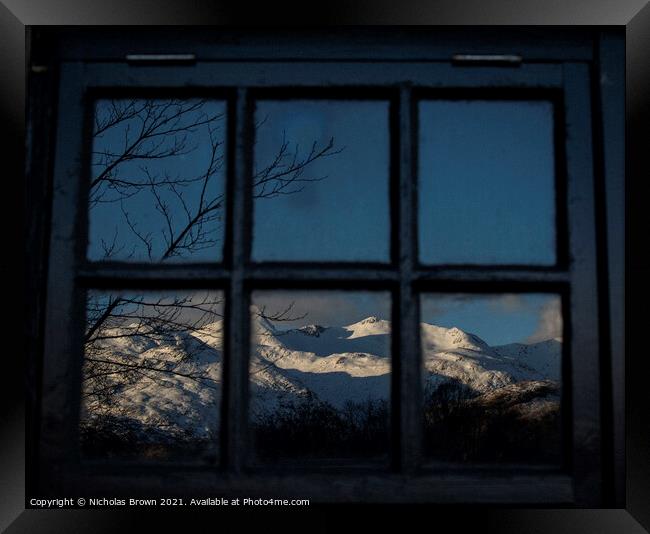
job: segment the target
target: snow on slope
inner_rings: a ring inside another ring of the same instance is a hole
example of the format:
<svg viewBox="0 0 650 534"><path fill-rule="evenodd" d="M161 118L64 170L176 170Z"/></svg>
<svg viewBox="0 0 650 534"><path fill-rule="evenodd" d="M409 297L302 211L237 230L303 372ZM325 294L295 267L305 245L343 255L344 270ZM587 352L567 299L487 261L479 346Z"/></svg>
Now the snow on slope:
<svg viewBox="0 0 650 534"><path fill-rule="evenodd" d="M92 397L84 404L83 419L106 415L127 419L150 427L165 428L168 435L182 434L189 429L196 438L206 438L216 435L218 428L222 355L219 338L215 334L215 330L220 333L220 325L210 325L200 333L176 333L162 340L136 335L123 336L125 329L113 328L102 332L107 339L97 342L93 347L97 352L97 357L130 366L141 366L137 373L133 373L131 367L108 367L108 371L119 369L123 373L109 375L112 384L118 386L117 394L111 395L109 404L104 404ZM152 369L165 369L170 372L162 373Z"/></svg>
<svg viewBox="0 0 650 534"><path fill-rule="evenodd" d="M254 415L270 411L289 401L310 398L325 401L340 409L349 401L357 402L390 398L390 322L372 317L344 327L327 327L311 325L290 329L280 329L264 318L256 317L252 334L258 339L251 352L251 407ZM172 342L155 342L134 336L104 340L102 348L113 352L113 357L132 361L173 362L184 360L173 369L177 374L147 373L130 385L125 384L122 393L115 396L115 405L104 410L128 410L130 416L144 423L165 419L180 428L192 426L203 436L215 431L220 394L222 322L218 321L195 331L177 335ZM561 341L550 340L532 345L516 344L492 347L475 335L456 328L446 328L422 323L422 348L427 388L434 389L445 382L460 382L480 394L523 381L560 380ZM190 378L204 375L205 380Z"/></svg>
<svg viewBox="0 0 650 534"><path fill-rule="evenodd" d="M506 361L512 362L512 364L532 374L536 373L551 380L560 381L561 369L560 363L561 359L562 343L560 339L550 339L544 341L528 345L519 343L510 344L502 346L494 347L495 353Z"/></svg>
<svg viewBox="0 0 650 534"><path fill-rule="evenodd" d="M269 325L265 319L259 319L255 325L257 345L252 356L253 410L259 413L275 409L276 405L289 398L285 392L289 390L301 397L309 395L341 409L348 400L358 402L368 400L387 399L390 389L390 323L372 317L345 327L323 327L319 325L308 325L297 329L279 330ZM283 383L275 401L273 392L260 391L279 374L289 382Z"/></svg>
<svg viewBox="0 0 650 534"><path fill-rule="evenodd" d="M427 386L434 387L449 380L456 380L481 393L516 382L527 380L560 380L561 342L554 339L532 345L514 344L497 347L491 347L477 336L454 327L449 329L427 324L421 324L424 366L427 371Z"/></svg>

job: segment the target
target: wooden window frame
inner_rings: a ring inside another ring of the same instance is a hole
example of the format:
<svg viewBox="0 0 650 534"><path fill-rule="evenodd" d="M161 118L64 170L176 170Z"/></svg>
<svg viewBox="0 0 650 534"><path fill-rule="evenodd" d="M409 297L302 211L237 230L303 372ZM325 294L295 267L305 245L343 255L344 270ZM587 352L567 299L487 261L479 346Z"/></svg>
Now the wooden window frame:
<svg viewBox="0 0 650 534"><path fill-rule="evenodd" d="M598 302L596 214L592 144L592 74L586 58L538 59L517 66L457 66L449 60L340 59L329 61L284 59L208 60L185 65L132 65L125 61L71 59L60 64L58 111L54 157L52 214L45 322L40 423L39 468L42 491L105 495L117 492L186 495L265 495L310 498L314 501L449 502L598 506L602 500L603 464L601 446L601 380ZM267 289L361 289L390 291L392 299L392 439L390 471L362 473L342 471L273 475L248 469L249 304L252 290ZM563 375L563 408L569 412L569 460L562 472L504 471L488 476L481 472L438 473L421 470L421 358L419 342L419 294L430 292L551 292L562 295L565 329ZM200 288L226 292L221 448L222 463L219 468L176 465L145 465L81 461L78 443L85 291L89 289L165 289ZM558 94L560 124L556 124L556 146L559 150L558 264L552 267L498 266L422 266L417 258L417 99L449 90L511 94ZM227 99L228 117L227 198L224 261L217 264L166 265L87 262L87 192L84 188L89 172L90 101L98 94L124 94L131 91L153 97L171 93ZM251 179L254 99L274 94L377 98L378 94L391 100L391 262L386 264L286 262L251 263L252 215Z"/></svg>

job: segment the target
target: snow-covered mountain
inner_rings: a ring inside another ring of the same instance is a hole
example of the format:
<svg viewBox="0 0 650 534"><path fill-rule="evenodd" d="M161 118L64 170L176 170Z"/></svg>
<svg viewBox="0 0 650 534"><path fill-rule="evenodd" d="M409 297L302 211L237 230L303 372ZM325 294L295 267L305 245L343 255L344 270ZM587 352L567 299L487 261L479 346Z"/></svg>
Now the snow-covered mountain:
<svg viewBox="0 0 650 534"><path fill-rule="evenodd" d="M257 345L253 357L253 370L259 369L253 379L257 390L267 388L268 383L261 378L281 377L293 384L291 390L314 395L322 400L339 407L348 400L360 401L387 397L389 389L390 357L390 322L372 316L356 323L343 327L327 327L311 325L291 330L278 330L264 320L257 323ZM423 323L421 327L422 345L426 384L429 390L451 381L463 384L479 394L520 381L559 380L560 370L561 344L560 340L550 340L530 345L518 344L492 347L475 335L456 328L446 328Z"/></svg>
<svg viewBox="0 0 650 534"><path fill-rule="evenodd" d="M349 402L388 399L390 394L390 322L373 316L343 327L309 325L298 328L281 328L260 317L253 324L254 343L251 358L251 410L255 417L271 412L286 403L302 399L320 400L340 410ZM116 392L108 402L88 400L83 417L88 420L104 415L128 417L144 425L163 426L176 433L190 432L197 437L209 437L216 433L221 393L222 345L222 321L217 321L199 329L157 339L146 339L137 335L120 336L121 328L114 328L93 348L108 359L142 367L126 375L121 372L107 375ZM421 327L424 373L428 393L434 391L443 384L461 384L483 399L500 398L499 394L516 395L525 393L528 401L533 390L544 396L555 395L560 376L561 340L553 339L529 345L521 344L490 346L477 336L457 328L447 328L423 323Z"/></svg>

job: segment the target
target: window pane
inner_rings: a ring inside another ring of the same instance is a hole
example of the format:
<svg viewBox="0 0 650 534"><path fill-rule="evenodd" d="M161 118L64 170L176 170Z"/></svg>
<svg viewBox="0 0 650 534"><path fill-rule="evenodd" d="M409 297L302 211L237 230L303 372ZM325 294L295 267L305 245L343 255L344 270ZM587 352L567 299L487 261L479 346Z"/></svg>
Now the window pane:
<svg viewBox="0 0 650 534"><path fill-rule="evenodd" d="M255 112L257 122L254 179L255 183L253 259L259 261L320 261L352 260L385 262L389 260L389 104L382 101L259 101Z"/></svg>
<svg viewBox="0 0 650 534"><path fill-rule="evenodd" d="M563 332L560 296L545 294L501 294L497 295L457 294L426 294L421 299L421 328L425 386L425 454L435 461L469 463L561 464L561 418L560 414L562 339Z"/></svg>
<svg viewBox="0 0 650 534"><path fill-rule="evenodd" d="M103 99L96 102L92 147L92 167L89 197L89 232L88 259L95 261L107 260L153 262L194 261L220 261L222 256L224 209L224 187L226 112L225 102L194 99L151 100L147 99Z"/></svg>
<svg viewBox="0 0 650 534"><path fill-rule="evenodd" d="M451 101L438 100L419 102L419 250L421 262L428 264L527 264L552 265L556 261L553 121L553 103L542 101Z"/></svg>
<svg viewBox="0 0 650 534"><path fill-rule="evenodd" d="M218 452L222 349L222 294L218 292L150 292L145 294L91 291L87 295L87 322L83 376L81 423L82 451L88 457L132 457L159 460L187 458L214 462Z"/></svg>
<svg viewBox="0 0 650 534"><path fill-rule="evenodd" d="M253 432L255 460L262 463L286 460L291 466L314 460L320 465L331 465L342 461L363 463L387 460L390 378L390 296L386 293L328 291L258 291L253 294L252 319L252 344L250 374L251 398L251 423Z"/></svg>

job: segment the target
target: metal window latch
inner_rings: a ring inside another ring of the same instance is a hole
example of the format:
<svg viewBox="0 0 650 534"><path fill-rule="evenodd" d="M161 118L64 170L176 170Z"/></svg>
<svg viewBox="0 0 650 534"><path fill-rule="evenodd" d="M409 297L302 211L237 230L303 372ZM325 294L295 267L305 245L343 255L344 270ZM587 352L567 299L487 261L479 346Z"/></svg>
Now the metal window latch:
<svg viewBox="0 0 650 534"><path fill-rule="evenodd" d="M456 65L480 65L503 66L511 66L515 67L520 66L523 60L522 56L511 54L456 54L452 56L452 63Z"/></svg>
<svg viewBox="0 0 650 534"><path fill-rule="evenodd" d="M137 65L177 64L192 64L196 62L196 54L127 54L126 59L127 63Z"/></svg>

